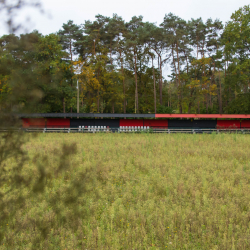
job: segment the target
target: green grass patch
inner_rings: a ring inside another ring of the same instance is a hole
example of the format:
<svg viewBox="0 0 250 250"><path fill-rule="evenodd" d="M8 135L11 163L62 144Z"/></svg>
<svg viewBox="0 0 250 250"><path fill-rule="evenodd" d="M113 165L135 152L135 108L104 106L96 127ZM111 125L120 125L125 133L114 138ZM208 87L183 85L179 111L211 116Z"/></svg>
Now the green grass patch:
<svg viewBox="0 0 250 250"><path fill-rule="evenodd" d="M26 205L18 210L17 214L5 225L1 224L1 230L5 230L6 234L1 243L0 249L163 249L250 249L250 153L249 149L250 137L246 135L226 135L136 134L42 134L25 144L24 148L32 159L36 154L49 157L47 161L40 157L37 164L30 160L23 169L25 177L33 176L36 181L38 163L44 167L47 174L44 192L40 193L26 201ZM77 143L77 154L70 156L66 170L58 173L51 171L57 167L60 160L54 152L63 143ZM14 158L6 162L11 165ZM10 191L10 195L16 195Z"/></svg>

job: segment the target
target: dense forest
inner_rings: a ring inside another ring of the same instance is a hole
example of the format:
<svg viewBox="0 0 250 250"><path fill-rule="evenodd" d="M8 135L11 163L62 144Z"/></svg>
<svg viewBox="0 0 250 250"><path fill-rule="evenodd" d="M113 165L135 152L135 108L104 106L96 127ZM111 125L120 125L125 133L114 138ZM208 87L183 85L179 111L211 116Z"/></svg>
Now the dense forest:
<svg viewBox="0 0 250 250"><path fill-rule="evenodd" d="M111 17L97 15L94 21L86 21L79 26L71 20L62 25L61 29L53 34L43 35L36 31L18 36L14 34L5 35L0 38L0 111L10 110L16 112L28 110L36 113L77 112L77 81L79 85L80 113L94 112L99 113L244 113L250 113L250 58L250 6L244 6L231 15L231 19L223 26L222 21L209 19L204 22L201 18L186 21L171 13L165 15L162 22L158 27L155 23L144 22L142 16L134 16L129 22L125 22L121 17L115 14ZM168 70L169 75L163 74L163 68ZM34 102L38 97L40 102Z"/></svg>

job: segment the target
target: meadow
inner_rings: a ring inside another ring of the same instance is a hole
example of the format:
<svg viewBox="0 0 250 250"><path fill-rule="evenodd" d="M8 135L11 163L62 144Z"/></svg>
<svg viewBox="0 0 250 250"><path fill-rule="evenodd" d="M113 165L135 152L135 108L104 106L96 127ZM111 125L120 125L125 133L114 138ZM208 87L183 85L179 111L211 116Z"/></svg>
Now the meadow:
<svg viewBox="0 0 250 250"><path fill-rule="evenodd" d="M27 197L25 205L19 208L9 221L2 223L0 228L6 233L1 242L0 249L140 249L217 249L221 250L236 249L250 249L250 139L249 135L225 134L197 135L167 134L103 134L40 134L26 142L23 146L29 157L22 170L24 178L32 178L38 183L42 171L46 177L43 190ZM69 155L65 162L67 166L63 166L64 156L59 154L61 144L69 145L76 143L76 154ZM4 192L9 191L8 197L14 196L18 190L8 190L10 184L5 186ZM10 167L14 164L15 158L5 160ZM29 194L31 190L23 188L22 192Z"/></svg>

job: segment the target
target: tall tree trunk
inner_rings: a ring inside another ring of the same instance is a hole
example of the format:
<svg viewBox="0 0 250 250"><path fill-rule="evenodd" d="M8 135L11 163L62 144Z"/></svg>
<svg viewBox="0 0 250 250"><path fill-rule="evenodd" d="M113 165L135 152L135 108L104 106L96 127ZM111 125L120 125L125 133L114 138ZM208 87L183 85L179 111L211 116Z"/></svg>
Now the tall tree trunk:
<svg viewBox="0 0 250 250"><path fill-rule="evenodd" d="M124 74L123 63L122 52L121 48L120 50L118 46L120 39L119 35L118 37L117 46L120 56L121 69L122 73L123 81L123 97L124 95L123 100L123 111L125 115L126 112L126 104L125 89L125 79Z"/></svg>
<svg viewBox="0 0 250 250"><path fill-rule="evenodd" d="M72 55L72 42L70 39L70 49L71 63L71 74L73 74L72 61L73 60ZM73 80L71 77L71 89L73 86ZM71 107L71 114L72 112L72 105Z"/></svg>
<svg viewBox="0 0 250 250"><path fill-rule="evenodd" d="M215 61L213 61L213 69L211 79L211 84L216 84L215 77ZM211 108L213 108L212 96L210 93L210 96Z"/></svg>
<svg viewBox="0 0 250 250"><path fill-rule="evenodd" d="M192 100L192 96L194 91L195 90L191 89L190 94L190 99L191 97L188 108L188 113L190 114L191 113L191 109L193 101ZM189 74L188 59L186 54L184 51L186 60L187 68L187 76Z"/></svg>
<svg viewBox="0 0 250 250"><path fill-rule="evenodd" d="M221 115L222 113L222 90L221 83L220 70L219 72L219 96L220 94L219 101L219 111Z"/></svg>
<svg viewBox="0 0 250 250"><path fill-rule="evenodd" d="M100 107L100 96L99 89L99 85L98 83L97 97L97 113L99 113ZM100 84L100 78L99 80L100 73L100 69L98 69L97 78Z"/></svg>
<svg viewBox="0 0 250 250"><path fill-rule="evenodd" d="M172 44L172 49L173 63L175 71L175 79L177 88L178 88L178 84L177 73L176 64L174 56L174 44ZM177 94L178 98L178 104L180 102L180 98L179 93Z"/></svg>
<svg viewBox="0 0 250 250"><path fill-rule="evenodd" d="M62 100L63 108L63 113L65 113L65 98L63 96Z"/></svg>
<svg viewBox="0 0 250 250"><path fill-rule="evenodd" d="M65 98L63 96L62 100L63 108L63 113L65 113ZM66 119L66 117L63 118Z"/></svg>
<svg viewBox="0 0 250 250"><path fill-rule="evenodd" d="M187 68L187 75L189 75L189 68L188 59L186 54L184 50L184 55L186 60Z"/></svg>
<svg viewBox="0 0 250 250"><path fill-rule="evenodd" d="M178 71L178 87L180 92L180 96L179 103L180 112L182 115L182 97L180 79L180 64L179 60L180 62L179 57L178 42L178 40L176 44L177 55Z"/></svg>
<svg viewBox="0 0 250 250"><path fill-rule="evenodd" d="M172 51L173 61L175 72L176 77L175 78L177 88L178 87L178 83L177 74L176 64L174 56L174 49L172 44Z"/></svg>
<svg viewBox="0 0 250 250"><path fill-rule="evenodd" d="M196 43L197 47L197 58L196 58L198 61L198 55L199 49L198 36L196 31L196 39L197 45Z"/></svg>
<svg viewBox="0 0 250 250"><path fill-rule="evenodd" d="M120 58L121 66L123 81L123 96L124 94L123 101L123 111L125 115L126 112L126 105L125 90L125 82L124 75L123 62L121 56L121 50L120 53Z"/></svg>
<svg viewBox="0 0 250 250"><path fill-rule="evenodd" d="M73 59L72 52L72 42L70 39L70 52L71 66L71 74L73 74L73 70L72 63ZM73 80L71 77L71 88L73 85Z"/></svg>
<svg viewBox="0 0 250 250"><path fill-rule="evenodd" d="M99 90L98 88L98 93L97 106L97 113L99 113L100 100L99 97Z"/></svg>
<svg viewBox="0 0 250 250"><path fill-rule="evenodd" d="M171 107L171 82L170 85L170 89L169 87L170 93L170 109Z"/></svg>
<svg viewBox="0 0 250 250"><path fill-rule="evenodd" d="M168 107L170 107L170 87L168 85Z"/></svg>
<svg viewBox="0 0 250 250"><path fill-rule="evenodd" d="M151 57L152 59L152 66L153 72L154 86L154 111L156 115L156 88L155 77L155 73L153 61L153 56Z"/></svg>
<svg viewBox="0 0 250 250"><path fill-rule="evenodd" d="M188 107L188 111L189 115L191 112L192 102L193 104L192 98L194 90L192 89L191 88L190 95L190 99Z"/></svg>
<svg viewBox="0 0 250 250"><path fill-rule="evenodd" d="M171 107L171 82L170 84L170 88L169 86L170 94L170 109Z"/></svg>
<svg viewBox="0 0 250 250"><path fill-rule="evenodd" d="M161 55L158 53L157 52L158 58L158 67L160 72L159 87L159 92L160 98L159 102L160 100L160 105L164 104L163 103L162 98L162 64Z"/></svg>
<svg viewBox="0 0 250 250"><path fill-rule="evenodd" d="M208 93L206 93L206 111L208 115Z"/></svg>
<svg viewBox="0 0 250 250"><path fill-rule="evenodd" d="M112 57L112 53L111 42L110 45L110 62L112 66L113 64Z"/></svg>
<svg viewBox="0 0 250 250"><path fill-rule="evenodd" d="M162 92L163 87L162 78L162 64L161 55L160 57L160 104L163 105Z"/></svg>
<svg viewBox="0 0 250 250"><path fill-rule="evenodd" d="M232 100L232 96L231 87L229 87L229 102L233 101Z"/></svg>
<svg viewBox="0 0 250 250"><path fill-rule="evenodd" d="M137 60L135 48L134 47L134 51L135 67L135 110L136 108L135 112L138 113L138 94L137 79L137 67L136 69Z"/></svg>
<svg viewBox="0 0 250 250"><path fill-rule="evenodd" d="M201 54L204 59L205 56L205 49L204 51L205 44L205 40L203 38L202 49L202 50Z"/></svg>

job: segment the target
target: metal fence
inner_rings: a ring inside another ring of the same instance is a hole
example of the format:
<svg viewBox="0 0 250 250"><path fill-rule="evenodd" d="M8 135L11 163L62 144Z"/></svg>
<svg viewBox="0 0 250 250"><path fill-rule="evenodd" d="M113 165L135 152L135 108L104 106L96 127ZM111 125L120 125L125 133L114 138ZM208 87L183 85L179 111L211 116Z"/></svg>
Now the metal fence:
<svg viewBox="0 0 250 250"><path fill-rule="evenodd" d="M30 133L34 132L37 133L139 133L160 133L171 134L175 133L196 134L210 134L215 133L213 134L227 133L234 134L232 133L239 134L250 134L250 129L211 129L207 128L203 129L183 128L161 128L139 127L127 127L111 128L103 126L87 126L89 127L69 128L28 128L12 129L15 131L24 131ZM0 129L0 132L5 132L9 131L9 129Z"/></svg>

